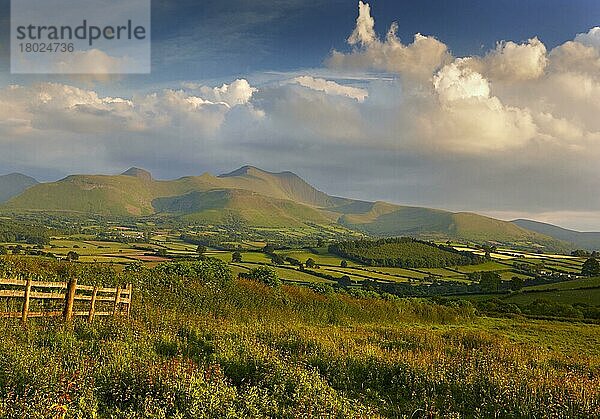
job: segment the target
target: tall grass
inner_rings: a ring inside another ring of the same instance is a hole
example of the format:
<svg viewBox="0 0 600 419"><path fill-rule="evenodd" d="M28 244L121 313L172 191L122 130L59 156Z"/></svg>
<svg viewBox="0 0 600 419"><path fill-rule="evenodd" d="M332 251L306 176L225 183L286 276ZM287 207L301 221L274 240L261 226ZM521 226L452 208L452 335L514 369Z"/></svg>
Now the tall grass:
<svg viewBox="0 0 600 419"><path fill-rule="evenodd" d="M0 416L9 418L90 417L214 418L241 417L527 417L596 417L600 415L600 360L599 356L558 352L531 344L517 344L495 331L478 329L471 306L443 306L416 300L357 298L342 294L323 294L299 287L270 288L255 282L215 278L147 269L115 275L115 279L136 281L132 318L102 319L90 325L78 320L69 327L52 320L29 321L27 328L12 320L0 320Z"/></svg>

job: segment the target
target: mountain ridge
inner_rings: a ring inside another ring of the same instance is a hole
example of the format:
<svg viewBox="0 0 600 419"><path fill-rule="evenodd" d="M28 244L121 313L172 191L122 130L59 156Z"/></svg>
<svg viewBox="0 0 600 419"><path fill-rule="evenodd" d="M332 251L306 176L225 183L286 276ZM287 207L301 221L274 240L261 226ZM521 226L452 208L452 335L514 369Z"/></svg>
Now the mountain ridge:
<svg viewBox="0 0 600 419"><path fill-rule="evenodd" d="M300 226L307 223L323 223L336 224L374 236L391 236L408 235L482 242L487 241L535 244L548 248L566 248L566 243L543 234L523 228L515 224L471 213L454 213L444 210L397 205L381 201L371 202L331 196L317 189L292 172L270 172L251 166L245 166L218 176L207 173L170 180L155 180L147 170L133 167L118 175L70 175L58 181L34 185L8 200L2 207L14 210L69 211L111 216L148 216L156 214L165 214L196 222L221 223L235 218L251 226Z"/></svg>
<svg viewBox="0 0 600 419"><path fill-rule="evenodd" d="M550 236L560 240L569 242L580 248L587 250L600 250L600 232L582 232L565 228L551 224L527 219L517 219L510 222L512 223L526 229Z"/></svg>

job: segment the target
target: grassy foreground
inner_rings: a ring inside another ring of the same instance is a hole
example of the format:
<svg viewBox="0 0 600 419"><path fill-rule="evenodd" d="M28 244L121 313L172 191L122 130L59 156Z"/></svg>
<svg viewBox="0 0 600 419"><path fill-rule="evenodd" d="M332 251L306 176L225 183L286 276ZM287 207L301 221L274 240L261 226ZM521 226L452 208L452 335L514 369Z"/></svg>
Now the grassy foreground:
<svg viewBox="0 0 600 419"><path fill-rule="evenodd" d="M385 299L366 296L358 298L338 293L318 293L306 288L287 286L272 288L256 282L230 279L226 267L216 261L197 264L170 264L117 274L107 269L47 264L31 266L21 260L0 266L3 275L11 269L46 277L76 275L84 282L103 274L103 281L135 281L133 318L100 320L91 325L79 320L67 328L58 321L37 320L23 327L15 320L0 320L0 416L9 418L84 417L148 417L159 418L292 417L597 417L600 413L600 327L591 325L479 318L468 302L446 306L418 300Z"/></svg>

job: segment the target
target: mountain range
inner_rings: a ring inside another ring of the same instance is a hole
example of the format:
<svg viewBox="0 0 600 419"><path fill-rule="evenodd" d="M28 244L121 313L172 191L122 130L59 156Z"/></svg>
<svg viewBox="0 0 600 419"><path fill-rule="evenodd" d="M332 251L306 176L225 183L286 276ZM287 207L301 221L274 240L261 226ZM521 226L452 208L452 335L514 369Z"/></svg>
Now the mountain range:
<svg viewBox="0 0 600 419"><path fill-rule="evenodd" d="M600 232L581 232L563 228L551 224L530 220L522 219L518 219L511 222L523 228L556 238L557 239L574 244L577 248L591 250L595 250L600 249Z"/></svg>
<svg viewBox="0 0 600 419"><path fill-rule="evenodd" d="M418 207L404 206L381 202L371 202L331 196L315 188L292 172L271 173L249 165L218 177L208 173L171 180L156 180L147 170L132 168L119 175L72 175L55 182L37 183L33 178L11 175L12 183L0 177L0 193L5 193L0 200L4 209L73 212L113 216L145 216L157 214L167 215L198 223L227 224L237 220L254 227L300 227L307 224L335 224L376 236L395 236L406 235L422 237L456 239L474 242L492 242L540 246L547 249L565 249L574 247L573 237L549 228L543 229L523 221L507 222L467 212L454 212ZM600 247L600 238L591 240L585 248Z"/></svg>

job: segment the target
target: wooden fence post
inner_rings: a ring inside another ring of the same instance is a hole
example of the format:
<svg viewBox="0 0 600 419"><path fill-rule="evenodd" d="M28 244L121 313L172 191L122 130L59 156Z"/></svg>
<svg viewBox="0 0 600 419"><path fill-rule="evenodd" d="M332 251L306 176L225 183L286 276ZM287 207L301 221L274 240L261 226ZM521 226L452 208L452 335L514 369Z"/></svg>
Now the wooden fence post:
<svg viewBox="0 0 600 419"><path fill-rule="evenodd" d="M92 323L95 313L95 304L97 296L98 288L99 287L95 286L92 293L90 304L88 319L88 322Z"/></svg>
<svg viewBox="0 0 600 419"><path fill-rule="evenodd" d="M31 278L28 278L26 282L24 296L24 300L22 308L22 314L21 319L23 324L27 323L27 319L29 311L30 298L31 286L32 286L31 282Z"/></svg>
<svg viewBox="0 0 600 419"><path fill-rule="evenodd" d="M63 313L64 320L68 322L72 320L73 316L73 309L75 297L77 282L77 278L73 278L69 281L65 301L65 305Z"/></svg>
<svg viewBox="0 0 600 419"><path fill-rule="evenodd" d="M127 286L127 288L129 292L129 297L126 312L126 316L129 317L130 315L132 300L132 285L130 282Z"/></svg>
<svg viewBox="0 0 600 419"><path fill-rule="evenodd" d="M121 295L121 289L120 285L116 287L116 293L114 303L113 315L116 316L119 310L120 299Z"/></svg>

